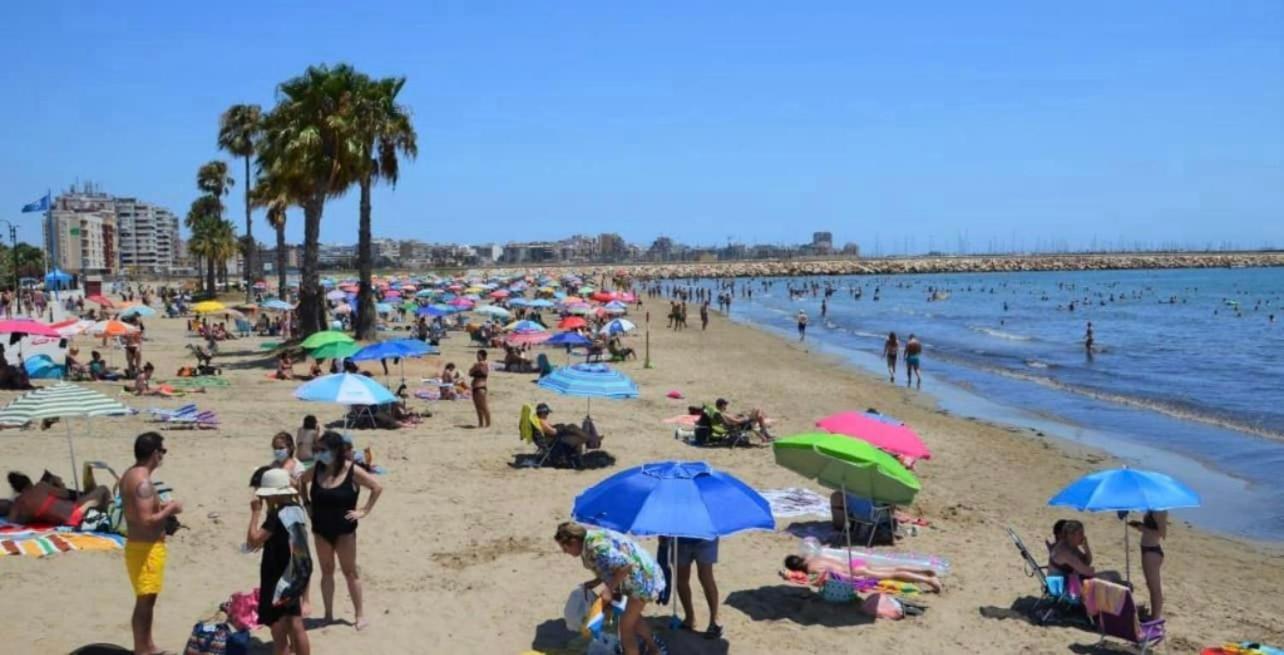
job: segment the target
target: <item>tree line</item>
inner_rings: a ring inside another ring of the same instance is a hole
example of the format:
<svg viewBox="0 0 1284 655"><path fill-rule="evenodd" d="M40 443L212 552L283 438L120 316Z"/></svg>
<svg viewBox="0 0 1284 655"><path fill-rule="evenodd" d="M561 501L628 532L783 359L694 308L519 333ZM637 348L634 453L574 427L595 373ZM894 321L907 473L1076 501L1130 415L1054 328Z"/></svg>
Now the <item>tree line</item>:
<svg viewBox="0 0 1284 655"><path fill-rule="evenodd" d="M379 180L395 186L398 179L400 159L417 157L417 138L409 110L397 101L406 81L404 77L373 78L344 63L333 66L317 65L278 85L275 107L265 113L259 105L233 104L220 116L217 147L245 161L245 236L238 240L235 226L224 217L224 198L235 183L225 162L213 160L199 167L196 180L200 195L192 203L184 223L192 231L188 250L204 264L204 290L213 292L219 265L242 251L248 272L254 270L253 208L265 208L267 222L276 232L277 286L284 294L286 287L286 212L291 206L303 209L304 233L298 310L300 334L305 337L327 326L326 305L319 275L319 236L325 203L357 187L360 193L357 259L359 286L354 326L357 339L375 338L376 312L372 277L373 267L371 190Z"/></svg>

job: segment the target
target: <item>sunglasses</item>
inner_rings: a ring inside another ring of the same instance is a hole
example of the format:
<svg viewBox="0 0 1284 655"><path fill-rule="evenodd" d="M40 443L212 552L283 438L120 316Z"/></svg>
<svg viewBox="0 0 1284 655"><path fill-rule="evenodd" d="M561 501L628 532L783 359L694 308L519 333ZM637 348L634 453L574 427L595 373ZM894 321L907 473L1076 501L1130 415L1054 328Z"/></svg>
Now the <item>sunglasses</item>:
<svg viewBox="0 0 1284 655"><path fill-rule="evenodd" d="M160 448L159 451L162 455L167 454L167 452L168 452L166 448Z"/></svg>

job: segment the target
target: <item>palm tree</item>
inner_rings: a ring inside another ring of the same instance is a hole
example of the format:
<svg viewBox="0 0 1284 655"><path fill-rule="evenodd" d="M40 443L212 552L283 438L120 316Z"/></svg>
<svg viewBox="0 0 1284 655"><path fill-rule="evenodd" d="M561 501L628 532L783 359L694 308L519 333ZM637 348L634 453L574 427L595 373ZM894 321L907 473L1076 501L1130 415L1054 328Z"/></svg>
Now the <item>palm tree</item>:
<svg viewBox="0 0 1284 655"><path fill-rule="evenodd" d="M286 212L291 203L290 199L280 189L280 185L272 178L261 175L255 184L253 202L256 207L263 207L267 209L266 220L276 231L276 265L278 281L278 295L282 300L286 300L287 286L286 262L287 260L285 230L287 218Z"/></svg>
<svg viewBox="0 0 1284 655"><path fill-rule="evenodd" d="M199 258L198 269L202 262L206 270L206 276L203 288L204 292L212 298L216 293L215 278L217 258L216 250L213 246L213 221L220 221L221 205L214 196L202 195L192 202L184 222L192 234L188 242L189 252Z"/></svg>
<svg viewBox="0 0 1284 655"><path fill-rule="evenodd" d="M352 80L356 73L350 65L342 64L334 67L311 66L301 75L286 81L278 87L278 103L266 117L258 157L260 172L273 180L282 195L304 209L304 245L298 307L300 335L305 337L325 327L325 307L319 281L319 230L326 200L342 195L353 180L349 171L351 156L347 149L350 143L347 113L352 100Z"/></svg>
<svg viewBox="0 0 1284 655"><path fill-rule="evenodd" d="M358 258L359 291L354 335L359 339L376 339L376 310L372 282L373 263L371 217L371 188L376 180L382 178L395 186L399 173L398 153L413 159L417 154L417 137L407 109L396 102L397 96L405 84L405 77L374 80L360 74L354 81L356 86L350 113L351 148L355 154L351 170L360 188Z"/></svg>
<svg viewBox="0 0 1284 655"><path fill-rule="evenodd" d="M246 104L237 104L230 107L221 115L219 132L217 142L219 148L244 159L245 167L245 238L250 242L245 254L246 276L246 299L250 299L252 277L255 270L253 264L254 246L251 216L251 195L252 191L250 161L256 150L256 141L262 129L262 111L260 105Z"/></svg>
<svg viewBox="0 0 1284 655"><path fill-rule="evenodd" d="M222 211L222 197L227 195L230 187L234 185L234 179L229 175L227 163L217 160L212 160L203 165L198 169L197 178L197 187L204 193L217 199L220 204L220 215Z"/></svg>

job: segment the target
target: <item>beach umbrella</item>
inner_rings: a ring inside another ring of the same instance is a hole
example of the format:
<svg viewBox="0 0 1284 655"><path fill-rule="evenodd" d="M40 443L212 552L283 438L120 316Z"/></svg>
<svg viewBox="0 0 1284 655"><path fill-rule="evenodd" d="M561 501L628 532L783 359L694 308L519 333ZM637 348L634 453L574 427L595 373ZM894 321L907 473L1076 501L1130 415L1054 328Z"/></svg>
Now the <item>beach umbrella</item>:
<svg viewBox="0 0 1284 655"><path fill-rule="evenodd" d="M219 312L227 309L223 303L211 300L208 300L197 303L191 307L192 311L198 314L211 313Z"/></svg>
<svg viewBox="0 0 1284 655"><path fill-rule="evenodd" d="M436 317L449 315L457 312L453 308L446 305L434 304L420 308L415 312L419 316L427 316Z"/></svg>
<svg viewBox="0 0 1284 655"><path fill-rule="evenodd" d="M612 320L602 327L599 333L603 335L611 335L630 332L636 329L636 325L627 319L618 318Z"/></svg>
<svg viewBox="0 0 1284 655"><path fill-rule="evenodd" d="M504 340L506 344L515 346L524 345L534 345L546 342L554 336L551 332L543 331L516 331L507 335Z"/></svg>
<svg viewBox="0 0 1284 655"><path fill-rule="evenodd" d="M805 433L773 441L773 451L776 463L832 489L838 489L842 495L844 516L847 512L847 493L851 491L874 502L910 504L921 487L916 477L891 455L866 442L839 435L822 433ZM844 531L848 549L849 570L851 566L851 547L850 526L845 523Z"/></svg>
<svg viewBox="0 0 1284 655"><path fill-rule="evenodd" d="M438 293L438 291L431 289L424 289L415 293L416 297L425 298L430 297Z"/></svg>
<svg viewBox="0 0 1284 655"><path fill-rule="evenodd" d="M501 307L494 305L487 305L472 310L477 313L500 318L507 318L511 315L509 311Z"/></svg>
<svg viewBox="0 0 1284 655"><path fill-rule="evenodd" d="M340 301L345 299L348 294L344 291L339 289L335 289L326 293L325 298L330 301Z"/></svg>
<svg viewBox="0 0 1284 655"><path fill-rule="evenodd" d="M558 323L557 328L564 330L571 330L587 326L586 320L581 317L575 316L570 316L563 319Z"/></svg>
<svg viewBox="0 0 1284 655"><path fill-rule="evenodd" d="M544 325L528 320L519 320L504 326L504 331L519 332L542 332L547 330Z"/></svg>
<svg viewBox="0 0 1284 655"><path fill-rule="evenodd" d="M273 311L292 311L295 307L289 303L279 299L269 299L260 304L264 310Z"/></svg>
<svg viewBox="0 0 1284 655"><path fill-rule="evenodd" d="M81 319L69 319L60 322L54 323L49 326L57 332L59 336L67 338L76 336L84 332L95 323L95 322Z"/></svg>
<svg viewBox="0 0 1284 655"><path fill-rule="evenodd" d="M119 314L119 318L127 318L135 316L144 317L152 317L156 315L156 311L151 307L144 305L135 305L126 309Z"/></svg>
<svg viewBox="0 0 1284 655"><path fill-rule="evenodd" d="M110 320L100 321L91 325L86 331L89 335L96 336L116 337L128 335L138 332L138 328L114 319Z"/></svg>
<svg viewBox="0 0 1284 655"><path fill-rule="evenodd" d="M352 313L353 309L351 305L345 303L337 306L332 311L337 315L346 315Z"/></svg>
<svg viewBox="0 0 1284 655"><path fill-rule="evenodd" d="M586 489L574 498L571 517L579 522L638 536L661 536L710 539L756 530L772 531L775 524L768 501L742 481L703 462L664 461L645 464L619 472Z"/></svg>
<svg viewBox="0 0 1284 655"><path fill-rule="evenodd" d="M907 426L882 415L865 412L840 412L815 421L817 426L829 432L848 436L866 441L887 452L913 459L927 459L931 457L930 451L917 434Z"/></svg>
<svg viewBox="0 0 1284 655"><path fill-rule="evenodd" d="M130 409L120 402L97 391L76 385L64 382L31 391L14 400L0 411L0 425L18 426L47 419L65 419L76 417L120 416L131 413ZM70 421L64 421L67 426L67 437L73 477L73 488L80 488Z"/></svg>
<svg viewBox="0 0 1284 655"><path fill-rule="evenodd" d="M568 331L558 333L542 343L545 345L564 346L567 348L568 362L569 362L571 348L578 347L586 347L592 344L591 340L576 332Z"/></svg>
<svg viewBox="0 0 1284 655"><path fill-rule="evenodd" d="M354 342L353 338L342 332L330 330L317 332L311 335L300 344L303 349L314 349L329 343L340 342L346 342L350 343Z"/></svg>
<svg viewBox="0 0 1284 655"><path fill-rule="evenodd" d="M538 380L538 386L566 395L588 399L587 410L591 410L591 399L596 397L618 399L636 398L639 392L636 384L628 377L604 364L590 364L584 363L563 367Z"/></svg>
<svg viewBox="0 0 1284 655"><path fill-rule="evenodd" d="M108 299L100 294L94 294L86 297L85 300L99 305L105 308L113 308L114 304Z"/></svg>
<svg viewBox="0 0 1284 655"><path fill-rule="evenodd" d="M416 339L399 339L374 343L362 348L351 356L352 361L362 361L379 360L390 358L403 360L401 364L401 376L404 382L404 359L419 357L432 354L438 354L438 350L434 347Z"/></svg>
<svg viewBox="0 0 1284 655"><path fill-rule="evenodd" d="M396 398L388 389L371 378L358 374L339 373L321 377L303 384L295 390L295 397L301 400L346 405L378 405L395 402Z"/></svg>
<svg viewBox="0 0 1284 655"><path fill-rule="evenodd" d="M446 303L453 307L464 309L471 308L475 303L471 300L462 297L457 297Z"/></svg>
<svg viewBox="0 0 1284 655"><path fill-rule="evenodd" d="M592 307L586 304L577 304L575 305L569 306L564 309L567 313L577 315L586 315L592 313Z"/></svg>
<svg viewBox="0 0 1284 655"><path fill-rule="evenodd" d="M311 350L308 354L317 360L330 359L343 359L351 356L361 349L359 345L352 341L335 341L323 345Z"/></svg>
<svg viewBox="0 0 1284 655"><path fill-rule="evenodd" d="M489 295L492 298L498 299L507 298L511 292L505 289L499 289L491 292Z"/></svg>
<svg viewBox="0 0 1284 655"><path fill-rule="evenodd" d="M1122 519L1131 511L1158 511L1180 508L1200 507L1202 500L1196 492L1172 477L1158 472L1125 467L1099 471L1080 477L1048 500L1049 506L1064 506L1087 512L1116 511ZM1126 563L1126 579L1130 580L1130 537L1126 521L1124 527Z"/></svg>
<svg viewBox="0 0 1284 655"><path fill-rule="evenodd" d="M54 328L38 321L27 318L14 318L16 319L0 320L0 334L19 334L60 338L62 335Z"/></svg>
<svg viewBox="0 0 1284 655"><path fill-rule="evenodd" d="M554 303L546 299L536 299L529 302L528 306L532 308L542 309L554 307Z"/></svg>
<svg viewBox="0 0 1284 655"><path fill-rule="evenodd" d="M378 314L390 314L395 310L391 304L380 302L382 303L376 303L375 309Z"/></svg>

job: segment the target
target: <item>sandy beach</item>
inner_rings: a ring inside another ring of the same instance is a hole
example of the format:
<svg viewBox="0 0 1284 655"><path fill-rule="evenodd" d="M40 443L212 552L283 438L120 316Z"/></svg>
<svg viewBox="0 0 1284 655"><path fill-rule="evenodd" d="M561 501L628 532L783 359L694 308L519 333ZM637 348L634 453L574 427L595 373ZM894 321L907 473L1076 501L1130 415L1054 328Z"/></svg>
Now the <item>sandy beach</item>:
<svg viewBox="0 0 1284 655"><path fill-rule="evenodd" d="M649 461L671 459L702 460L735 474L759 490L801 486L823 491L773 463L770 449L696 449L677 441L662 419L682 412L687 404L728 397L736 408L761 407L776 420L775 433L785 435L808 429L816 418L837 411L873 407L909 422L935 452L917 468L924 488L910 511L932 524L896 547L948 557L954 566L943 594L920 596L927 614L910 620L872 623L853 609L825 604L809 592L782 584L775 571L799 543L781 521L775 533L755 533L724 539L716 572L723 599L724 639L709 642L696 635L665 633L673 653L809 653L866 651L896 653L1085 653L1098 637L1080 628L1034 626L1010 608L1039 593L1003 529L1010 525L1040 554L1054 519L1083 519L1100 568L1123 570L1125 552L1117 519L1049 509L1045 501L1068 481L1109 463L1108 458L1017 427L997 426L937 411L929 392L911 392L784 340L713 315L709 331L672 332L653 322L650 370L633 361L620 365L643 389L639 400L593 402L593 414L615 466L587 471L514 469L514 455L531 452L517 437L517 415L523 402L548 401L557 421L580 421L585 401L553 395L533 385L534 375L495 373L490 377L494 428L476 430L469 401L412 403L434 415L415 429L354 432L358 448L372 447L376 462L386 467L384 495L358 532L359 555L371 627L360 633L345 623L312 629L312 647L319 653L516 653L558 650L572 635L562 626L562 606L572 586L592 576L551 540L578 492L617 470ZM340 407L304 403L291 397L297 383L266 379L272 363L252 338L224 343L218 361L232 386L180 399L126 399L138 409L196 403L222 419L218 431L164 431L169 455L154 477L169 484L186 504L182 530L172 538L165 587L157 606L157 644L180 651L193 625L231 594L257 586L259 557L240 553L249 514L249 475L270 459L270 436L280 430L294 431L309 412L328 422L341 418ZM1190 528L1177 511L1167 539L1164 571L1169 637L1161 652L1192 653L1205 646L1247 639L1284 643L1284 558L1279 547L1241 542ZM119 551L1 558L0 641L4 653L64 653L94 643L129 645L132 596ZM44 467L69 477L64 426L47 430L6 430L0 436L2 468L38 475ZM156 427L137 417L73 422L78 457L128 468L134 435ZM151 319L143 355L164 375L190 362L183 320ZM456 333L442 343L443 356L406 362L407 379L434 375L447 360L466 366L474 357L466 338ZM341 582L335 603L340 620L352 620L351 605ZM647 607L657 625L668 619L669 607ZM668 400L664 393L679 389L688 400ZM707 619L697 590L697 621ZM115 395L119 385L90 385ZM1134 555L1133 581L1142 580ZM269 645L265 628L254 637Z"/></svg>

